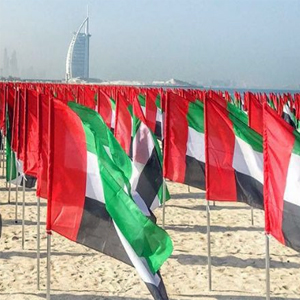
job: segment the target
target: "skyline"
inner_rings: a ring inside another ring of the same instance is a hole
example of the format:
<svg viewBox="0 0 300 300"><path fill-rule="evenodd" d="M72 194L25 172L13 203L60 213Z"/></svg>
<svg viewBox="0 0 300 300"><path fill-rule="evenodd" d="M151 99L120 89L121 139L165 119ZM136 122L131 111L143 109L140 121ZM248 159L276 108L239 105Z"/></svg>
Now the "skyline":
<svg viewBox="0 0 300 300"><path fill-rule="evenodd" d="M75 0L71 2L55 0L44 1L40 0L14 0L8 1L0 0L0 69L3 65L4 48L10 53L17 52L19 71L27 74L34 70L36 76L50 79L63 79L68 47L73 34L86 16L86 6L89 5L91 39L90 44L90 77L106 80L131 80L147 82L168 80L174 78L189 82L196 82L200 84L215 82L235 82L236 86L274 88L292 87L299 88L300 82L300 39L294 30L300 26L298 17L300 1L269 1L247 0L241 1L231 0L225 1L176 0L129 0L125 1L117 0L105 1L89 0Z"/></svg>

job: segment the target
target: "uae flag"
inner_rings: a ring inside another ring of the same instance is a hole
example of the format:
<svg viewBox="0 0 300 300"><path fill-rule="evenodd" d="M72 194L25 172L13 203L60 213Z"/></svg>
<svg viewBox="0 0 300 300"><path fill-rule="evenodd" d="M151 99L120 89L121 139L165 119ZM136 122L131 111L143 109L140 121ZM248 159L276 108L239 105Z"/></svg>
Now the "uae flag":
<svg viewBox="0 0 300 300"><path fill-rule="evenodd" d="M146 205L148 209L153 210L162 204L163 200L163 183L162 160L162 154L157 140L154 134L146 124L146 120L139 102L136 96L133 100L133 132L132 153L133 173L131 178L132 190L132 194L134 198L140 198ZM170 200L170 196L166 188L166 200Z"/></svg>
<svg viewBox="0 0 300 300"><path fill-rule="evenodd" d="M165 137L167 141L164 146L164 177L176 182L183 183L201 189L205 189L205 158L203 104L200 100L196 100L192 102L174 93L170 92L167 94Z"/></svg>
<svg viewBox="0 0 300 300"><path fill-rule="evenodd" d="M88 117L84 117L84 122L81 114L89 109L82 110L79 117L71 109L60 102L54 100L50 108L50 132L47 221L47 229L52 230L72 240L97 250L126 263L134 266L146 284L154 299L168 299L162 279L159 273L159 269L166 259L172 254L172 242L167 233L152 222L148 217L143 214L130 195L130 189L124 174L112 160L111 155L101 142L101 136L106 134L100 130L103 123L100 116L95 111L90 111ZM93 121L89 121L93 115Z"/></svg>
<svg viewBox="0 0 300 300"><path fill-rule="evenodd" d="M300 252L300 200L299 196L300 186L300 135L295 129L278 116L278 114L265 104L264 106L264 114L263 118L264 126L264 159L265 163L264 168L264 190L265 212L265 230L283 244L288 246Z"/></svg>
<svg viewBox="0 0 300 300"><path fill-rule="evenodd" d="M263 209L263 152L262 137L247 125L246 115L233 105L226 102L227 108L226 108L216 101L208 97L205 102L205 139L206 161L206 199L210 200L225 201L239 201L244 202L254 207Z"/></svg>

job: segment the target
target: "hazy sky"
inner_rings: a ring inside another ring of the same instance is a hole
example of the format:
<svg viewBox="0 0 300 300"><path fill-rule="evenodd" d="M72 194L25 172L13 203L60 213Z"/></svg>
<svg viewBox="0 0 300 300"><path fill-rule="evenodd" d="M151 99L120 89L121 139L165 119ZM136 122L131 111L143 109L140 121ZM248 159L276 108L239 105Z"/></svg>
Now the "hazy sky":
<svg viewBox="0 0 300 300"><path fill-rule="evenodd" d="M0 0L0 68L3 64L3 51L6 46L10 54L16 49L20 69L25 73L32 67L37 75L49 78L64 78L66 53L74 31L77 30L86 15L86 6L89 5L90 15L90 76L108 80L133 80L148 81L175 78L188 81L207 82L213 79L230 80L250 86L281 87L291 85L300 85L300 0L144 0Z"/></svg>

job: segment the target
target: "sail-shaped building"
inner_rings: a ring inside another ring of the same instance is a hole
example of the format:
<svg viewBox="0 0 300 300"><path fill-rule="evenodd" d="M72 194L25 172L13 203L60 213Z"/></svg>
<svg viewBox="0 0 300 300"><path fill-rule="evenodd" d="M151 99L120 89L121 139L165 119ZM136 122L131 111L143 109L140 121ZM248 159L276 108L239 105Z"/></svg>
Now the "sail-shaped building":
<svg viewBox="0 0 300 300"><path fill-rule="evenodd" d="M66 64L66 79L67 83L70 79L74 78L89 79L89 40L91 35L89 33L89 18L88 15L79 28L74 34L69 47L67 55Z"/></svg>

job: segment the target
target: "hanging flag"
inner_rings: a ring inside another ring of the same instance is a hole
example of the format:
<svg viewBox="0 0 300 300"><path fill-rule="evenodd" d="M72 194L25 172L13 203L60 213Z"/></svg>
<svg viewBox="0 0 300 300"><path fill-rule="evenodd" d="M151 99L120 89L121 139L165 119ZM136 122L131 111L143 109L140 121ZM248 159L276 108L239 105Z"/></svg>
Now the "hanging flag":
<svg viewBox="0 0 300 300"><path fill-rule="evenodd" d="M167 141L164 146L164 177L176 182L183 183L198 188L205 189L205 160L204 131L203 103L196 99L193 103L174 93L170 92L167 95L165 137Z"/></svg>
<svg viewBox="0 0 300 300"><path fill-rule="evenodd" d="M146 284L153 297L160 300L168 299L164 284L158 270L172 252L172 243L167 233L156 225L142 213L131 197L127 180L124 174L114 162L102 143L102 133L100 129L104 124L99 115L95 114L93 122L83 121L69 108L58 101L54 100L50 105L49 173L48 190L47 223L47 230L52 230L72 240L102 252L117 259L134 266Z"/></svg>
<svg viewBox="0 0 300 300"><path fill-rule="evenodd" d="M229 201L239 201L244 202L256 208L263 208L263 156L262 137L248 126L247 120L243 120L245 114L231 104L227 102L227 109L212 99L208 98L205 101L205 138L206 160L206 200Z"/></svg>
<svg viewBox="0 0 300 300"><path fill-rule="evenodd" d="M248 106L249 112L248 111L249 118L249 127L261 135L263 134L262 105L254 94L253 94L249 92L247 94L248 102L249 108Z"/></svg>
<svg viewBox="0 0 300 300"><path fill-rule="evenodd" d="M132 155L132 160L134 167L134 171L131 180L133 197L137 196L142 198L150 210L153 210L163 203L163 186L162 155L158 142L154 134L145 123L147 123L142 111L140 104L135 96L132 101L133 105L133 132ZM170 199L170 196L166 187L166 201Z"/></svg>
<svg viewBox="0 0 300 300"><path fill-rule="evenodd" d="M279 242L300 252L300 203L299 199L300 181L300 135L296 130L282 119L270 108L264 104L264 114L263 118L264 122L264 188L265 214L265 231L275 237Z"/></svg>

